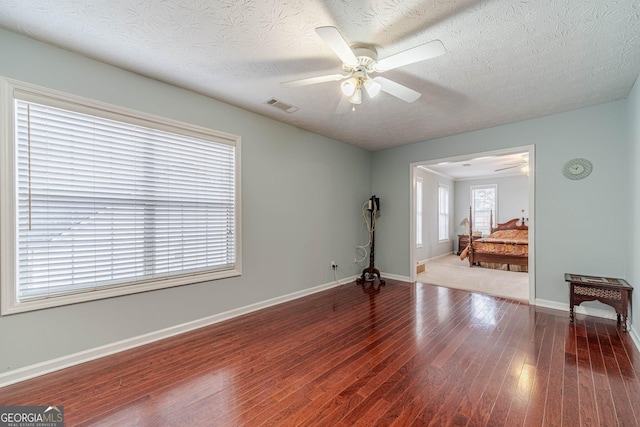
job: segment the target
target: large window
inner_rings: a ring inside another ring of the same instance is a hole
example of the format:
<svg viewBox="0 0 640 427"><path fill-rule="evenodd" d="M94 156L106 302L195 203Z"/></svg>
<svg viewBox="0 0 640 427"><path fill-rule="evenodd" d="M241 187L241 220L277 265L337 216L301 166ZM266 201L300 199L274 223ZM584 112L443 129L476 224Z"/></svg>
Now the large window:
<svg viewBox="0 0 640 427"><path fill-rule="evenodd" d="M418 177L416 183L416 217L416 246L419 248L423 246L423 179L420 177Z"/></svg>
<svg viewBox="0 0 640 427"><path fill-rule="evenodd" d="M4 314L233 276L240 274L239 239L239 138L188 125L5 81L5 103L11 130L4 135L3 146L2 207L2 308Z"/></svg>
<svg viewBox="0 0 640 427"><path fill-rule="evenodd" d="M438 208L439 214L438 219L439 241L444 241L449 240L449 187L443 184L439 184L439 189Z"/></svg>
<svg viewBox="0 0 640 427"><path fill-rule="evenodd" d="M491 234L491 228L495 225L497 216L497 185L484 185L482 186L471 186L471 193L472 209L473 215L472 222L473 232L481 231L484 236ZM491 217L493 217L493 225L491 222Z"/></svg>

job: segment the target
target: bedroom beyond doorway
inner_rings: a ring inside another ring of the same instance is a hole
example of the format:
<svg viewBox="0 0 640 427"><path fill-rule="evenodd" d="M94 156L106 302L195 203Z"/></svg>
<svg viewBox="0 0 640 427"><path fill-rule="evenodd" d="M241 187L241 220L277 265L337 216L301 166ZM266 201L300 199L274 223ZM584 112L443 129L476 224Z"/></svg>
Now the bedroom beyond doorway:
<svg viewBox="0 0 640 427"><path fill-rule="evenodd" d="M451 254L433 259L425 262L425 271L416 275L416 281L423 283L497 296L528 303L529 297L529 282L528 273L497 270L476 266L470 268L468 260L462 261L457 255Z"/></svg>

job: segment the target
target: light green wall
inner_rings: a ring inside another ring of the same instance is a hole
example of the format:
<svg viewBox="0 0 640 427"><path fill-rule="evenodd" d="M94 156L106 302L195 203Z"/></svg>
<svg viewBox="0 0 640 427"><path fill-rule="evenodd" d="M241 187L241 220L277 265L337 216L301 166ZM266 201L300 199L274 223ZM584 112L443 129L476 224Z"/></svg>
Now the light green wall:
<svg viewBox="0 0 640 427"><path fill-rule="evenodd" d="M522 217L522 211L524 208L526 218L529 214L528 176L524 174L514 176L456 181L455 186L456 191L455 208L455 220L457 225L462 219L469 216L469 208L471 201L470 191L471 186L497 184L498 191L497 222L505 222L511 219ZM461 229L458 225L457 231Z"/></svg>
<svg viewBox="0 0 640 427"><path fill-rule="evenodd" d="M0 75L93 99L242 136L242 167L243 273L241 277L26 313L0 317L0 373L192 321L334 281L330 263L334 259L340 267L338 278L357 275L363 267L353 265L357 245L367 241L366 229L361 219L361 207L370 195L370 172L371 154L367 151L283 124L188 91L152 80L0 29Z"/></svg>
<svg viewBox="0 0 640 427"><path fill-rule="evenodd" d="M624 252L627 243L628 143L626 128L626 100L555 115L380 151L373 153L372 174L373 191L386 202L387 209L381 213L376 229L378 266L382 271L409 277L409 231L410 163L453 157L520 146L535 145L535 215L530 211L530 218L535 218L536 298L558 302L568 302L568 292L563 274L567 272L601 275L624 276L627 262ZM588 178L580 181L569 181L562 176L562 166L568 159L582 157L592 160L594 170Z"/></svg>
<svg viewBox="0 0 640 427"><path fill-rule="evenodd" d="M469 207L471 203L471 186L484 185L497 185L498 195L497 217L494 222L501 223L514 218L518 218L522 217L522 209L526 219L529 215L529 201L528 176L521 173L520 175L503 177L456 181L455 184L455 217L456 233L460 233L463 229L459 225L462 220L469 217ZM458 250L457 240L454 250Z"/></svg>

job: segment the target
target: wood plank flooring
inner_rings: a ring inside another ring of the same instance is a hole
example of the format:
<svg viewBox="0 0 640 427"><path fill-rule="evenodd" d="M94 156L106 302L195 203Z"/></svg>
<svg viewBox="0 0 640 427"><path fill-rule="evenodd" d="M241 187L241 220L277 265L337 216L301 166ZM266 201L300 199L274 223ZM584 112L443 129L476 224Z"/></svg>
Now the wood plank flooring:
<svg viewBox="0 0 640 427"><path fill-rule="evenodd" d="M385 287L346 285L145 346L0 389L0 405L64 405L66 425L163 426L182 425L205 426L528 426L640 426L640 357L627 333L622 333L613 320L577 315L576 324L569 323L568 313L539 308L494 297L418 283L414 284L388 280Z"/></svg>

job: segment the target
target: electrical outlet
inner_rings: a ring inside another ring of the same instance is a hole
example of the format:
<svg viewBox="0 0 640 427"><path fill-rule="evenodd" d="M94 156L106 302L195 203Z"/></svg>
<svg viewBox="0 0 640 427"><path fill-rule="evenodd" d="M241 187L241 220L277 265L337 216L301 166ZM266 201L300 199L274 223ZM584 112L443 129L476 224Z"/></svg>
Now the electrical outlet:
<svg viewBox="0 0 640 427"><path fill-rule="evenodd" d="M337 265L335 261L332 261L331 263L331 267L333 270L337 269L338 266Z"/></svg>

